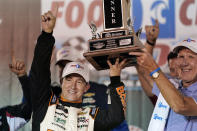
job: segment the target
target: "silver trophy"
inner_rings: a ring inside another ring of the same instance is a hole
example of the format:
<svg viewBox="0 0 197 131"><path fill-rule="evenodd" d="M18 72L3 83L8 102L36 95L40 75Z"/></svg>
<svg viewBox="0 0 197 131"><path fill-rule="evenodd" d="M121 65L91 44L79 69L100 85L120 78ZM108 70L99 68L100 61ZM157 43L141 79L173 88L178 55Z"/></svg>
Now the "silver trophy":
<svg viewBox="0 0 197 131"><path fill-rule="evenodd" d="M134 26L135 19L135 17L132 21L131 18L128 18L127 21L127 27L129 31L128 35L129 34L130 35L134 34L134 32L138 38L140 38L142 30L142 28L138 29L139 30L135 33Z"/></svg>
<svg viewBox="0 0 197 131"><path fill-rule="evenodd" d="M89 26L91 30L92 35L92 39L96 39L97 38L96 35L97 28L95 23L92 21L91 22L89 25Z"/></svg>
<svg viewBox="0 0 197 131"><path fill-rule="evenodd" d="M127 34L132 35L134 32L134 27L133 29L134 25L134 20L136 19L132 20L130 19L132 18L128 18L127 21L127 27L129 31L129 33Z"/></svg>
<svg viewBox="0 0 197 131"><path fill-rule="evenodd" d="M140 38L142 30L142 28L141 28L136 32L136 36L139 38Z"/></svg>

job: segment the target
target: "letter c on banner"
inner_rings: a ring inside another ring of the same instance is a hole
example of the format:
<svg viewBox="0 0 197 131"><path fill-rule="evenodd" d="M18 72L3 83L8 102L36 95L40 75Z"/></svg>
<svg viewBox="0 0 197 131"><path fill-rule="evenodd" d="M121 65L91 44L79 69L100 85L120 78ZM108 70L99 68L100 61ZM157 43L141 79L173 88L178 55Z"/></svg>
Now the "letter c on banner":
<svg viewBox="0 0 197 131"><path fill-rule="evenodd" d="M181 22L185 25L191 25L192 24L192 20L187 17L187 10L190 4L194 3L194 0L185 0L182 5L180 9L180 18Z"/></svg>
<svg viewBox="0 0 197 131"><path fill-rule="evenodd" d="M84 7L82 2L80 1L73 1L69 3L67 7L68 7L66 11L66 15L65 20L69 27L73 28L77 28L82 22L84 15ZM74 15L73 12L73 10L76 6L78 9L77 16L75 21L72 20L72 16Z"/></svg>

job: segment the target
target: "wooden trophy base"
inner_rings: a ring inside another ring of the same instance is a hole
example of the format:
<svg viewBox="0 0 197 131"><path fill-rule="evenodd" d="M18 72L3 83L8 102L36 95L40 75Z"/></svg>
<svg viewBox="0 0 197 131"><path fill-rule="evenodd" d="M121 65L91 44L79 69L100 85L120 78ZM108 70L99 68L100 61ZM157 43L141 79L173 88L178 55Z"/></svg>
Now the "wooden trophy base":
<svg viewBox="0 0 197 131"><path fill-rule="evenodd" d="M119 58L120 60L121 61L126 58L128 60L128 64L125 66L129 67L127 66L132 66L136 64L136 57L134 56L129 55L128 53L133 51L140 50L140 48L138 47L124 47L120 48L110 49L103 50L99 50L97 51L84 53L84 57L94 66L96 70L102 70L109 69L109 67L107 63L107 60L110 60L112 64L114 64L116 60L116 58Z"/></svg>

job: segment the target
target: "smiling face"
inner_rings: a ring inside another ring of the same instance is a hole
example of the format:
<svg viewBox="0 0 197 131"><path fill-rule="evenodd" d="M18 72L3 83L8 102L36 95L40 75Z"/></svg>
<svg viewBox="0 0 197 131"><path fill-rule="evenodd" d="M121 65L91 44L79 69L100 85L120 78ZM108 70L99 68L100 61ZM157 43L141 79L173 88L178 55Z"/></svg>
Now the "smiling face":
<svg viewBox="0 0 197 131"><path fill-rule="evenodd" d="M180 74L180 69L179 64L180 66L179 60L176 58L172 58L174 59L170 59L168 62L168 64L170 72L170 76L175 77L173 78L178 78L179 80Z"/></svg>
<svg viewBox="0 0 197 131"><path fill-rule="evenodd" d="M70 75L69 75L65 77L64 78L62 84L62 92L61 96L65 99L71 102L77 102L82 101L82 97L85 92L89 89L89 86L81 76L77 74L72 74Z"/></svg>
<svg viewBox="0 0 197 131"><path fill-rule="evenodd" d="M187 87L192 84L196 82L197 80L197 54L190 50L190 49L185 48L181 50L180 50L178 54L178 60L180 64L179 67L180 65L180 79L182 80L184 88L185 87Z"/></svg>

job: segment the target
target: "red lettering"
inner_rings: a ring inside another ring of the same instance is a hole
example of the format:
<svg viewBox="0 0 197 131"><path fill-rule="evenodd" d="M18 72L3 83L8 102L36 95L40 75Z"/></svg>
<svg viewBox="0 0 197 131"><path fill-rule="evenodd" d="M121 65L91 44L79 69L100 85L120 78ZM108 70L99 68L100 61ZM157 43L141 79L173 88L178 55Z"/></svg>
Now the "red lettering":
<svg viewBox="0 0 197 131"><path fill-rule="evenodd" d="M187 8L190 7L188 6L196 1L193 0L185 0L182 5L180 9L180 18L181 22L185 25L191 25L192 24L192 20L188 18L186 12L187 14Z"/></svg>
<svg viewBox="0 0 197 131"><path fill-rule="evenodd" d="M68 6L67 7L65 20L69 27L73 28L77 28L82 22L84 15L84 7L82 2L77 0L70 2ZM78 18L74 21L72 20L72 16L73 10L76 6L78 10L78 11L77 15L78 14L76 18Z"/></svg>
<svg viewBox="0 0 197 131"><path fill-rule="evenodd" d="M197 25L197 10L196 13L196 20L195 24Z"/></svg>
<svg viewBox="0 0 197 131"><path fill-rule="evenodd" d="M53 13L55 9L58 4L59 9L57 14L57 18L60 17L62 17L62 12L59 12L60 8L60 7L64 7L64 1L55 1L57 2L52 2L51 6L51 10Z"/></svg>
<svg viewBox="0 0 197 131"><path fill-rule="evenodd" d="M90 6L88 10L88 22L89 24L92 20L98 27L102 25L103 21L102 6L102 1L98 0L93 1L90 5ZM99 7L100 10L99 13L100 11L99 16L97 20L94 19L95 9L97 7Z"/></svg>
<svg viewBox="0 0 197 131"><path fill-rule="evenodd" d="M160 44L156 45L156 49L159 49L160 51L160 53L158 61L158 65L161 66L165 64L167 60L168 53L170 52L170 49L168 45L161 43L163 44L159 43Z"/></svg>

